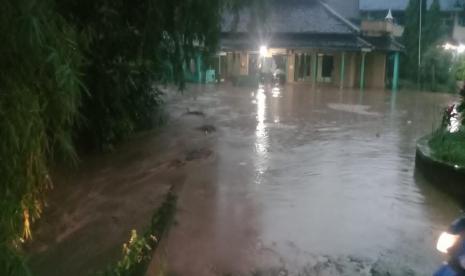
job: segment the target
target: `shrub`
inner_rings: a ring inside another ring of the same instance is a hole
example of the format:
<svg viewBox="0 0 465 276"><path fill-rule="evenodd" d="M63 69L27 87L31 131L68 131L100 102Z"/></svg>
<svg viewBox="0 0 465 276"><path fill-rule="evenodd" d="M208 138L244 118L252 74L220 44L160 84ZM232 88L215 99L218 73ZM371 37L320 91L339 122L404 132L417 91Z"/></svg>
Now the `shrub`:
<svg viewBox="0 0 465 276"><path fill-rule="evenodd" d="M79 72L83 59L76 43L77 33L54 10L52 0L31 1L25 0L4 0L2 4L2 15L0 19L0 65L3 72L0 76L0 171L1 178L0 191L2 198L0 205L0 249L11 253L0 253L1 262L5 262L5 256L14 253L21 240L31 238L30 224L40 217L44 203L44 192L52 186L49 174L49 166L56 159L76 160L76 155L73 145L71 130L76 121L81 100L82 87Z"/></svg>

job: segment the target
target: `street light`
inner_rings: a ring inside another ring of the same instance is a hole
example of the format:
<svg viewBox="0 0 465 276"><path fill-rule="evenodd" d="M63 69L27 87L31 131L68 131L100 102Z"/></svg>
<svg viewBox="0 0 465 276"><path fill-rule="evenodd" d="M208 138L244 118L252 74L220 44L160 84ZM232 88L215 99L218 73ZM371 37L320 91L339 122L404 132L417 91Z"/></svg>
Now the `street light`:
<svg viewBox="0 0 465 276"><path fill-rule="evenodd" d="M261 45L263 46L260 46L259 52L261 57L266 57L268 54L268 49L266 45Z"/></svg>

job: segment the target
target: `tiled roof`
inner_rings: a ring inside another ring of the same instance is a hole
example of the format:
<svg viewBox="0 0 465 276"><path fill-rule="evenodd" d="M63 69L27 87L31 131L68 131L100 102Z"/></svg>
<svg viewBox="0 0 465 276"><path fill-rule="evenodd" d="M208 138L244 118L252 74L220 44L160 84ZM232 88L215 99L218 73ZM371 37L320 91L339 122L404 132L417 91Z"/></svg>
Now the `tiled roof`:
<svg viewBox="0 0 465 276"><path fill-rule="evenodd" d="M389 36L381 36L379 37L363 37L363 40L371 44L375 49L383 51L388 51L393 52L391 51L397 52L401 52L405 51L405 49L403 45L398 42L393 38Z"/></svg>
<svg viewBox="0 0 465 276"><path fill-rule="evenodd" d="M388 0L390 1L384 0L360 0L359 5L361 11L377 11L386 10L390 9L394 11L401 11L405 10L408 4L409 0ZM454 11L460 9L460 2L462 1L456 0L439 0L441 10L446 11ZM430 6L433 0L427 0L428 6Z"/></svg>
<svg viewBox="0 0 465 276"><path fill-rule="evenodd" d="M267 45L268 47L273 48L302 49L312 48L330 50L353 50L357 51L363 48L373 48L373 45L354 35L314 34L280 34L271 38ZM259 42L244 34L239 34L223 34L221 41L221 48L226 51L231 50L255 50L259 48Z"/></svg>
<svg viewBox="0 0 465 276"><path fill-rule="evenodd" d="M251 28L251 15L249 9L243 9L239 14L239 20L235 26L234 21L234 16L230 14L225 15L223 19L221 40L220 44L222 50L257 50L262 43L267 43L266 45L271 48L304 49L312 48L330 50L336 50L359 51L365 48L387 51L402 51L404 47L391 38L375 39L369 41L361 36L359 28L330 6L327 1L319 0L269 0L266 37L256 38L249 32ZM346 0L331 0L333 2ZM337 6L339 9L343 6ZM266 41L258 41L262 39Z"/></svg>
<svg viewBox="0 0 465 276"><path fill-rule="evenodd" d="M288 0L284 1L270 0L269 10L267 22L267 28L274 33L308 33L331 34L350 34L358 31L353 28L358 28L340 16L327 5L317 0ZM235 31L236 32L248 32L250 25L250 12L247 8L240 12L240 19L235 29L233 25L234 18L232 14L228 14L223 18L222 31L227 32Z"/></svg>

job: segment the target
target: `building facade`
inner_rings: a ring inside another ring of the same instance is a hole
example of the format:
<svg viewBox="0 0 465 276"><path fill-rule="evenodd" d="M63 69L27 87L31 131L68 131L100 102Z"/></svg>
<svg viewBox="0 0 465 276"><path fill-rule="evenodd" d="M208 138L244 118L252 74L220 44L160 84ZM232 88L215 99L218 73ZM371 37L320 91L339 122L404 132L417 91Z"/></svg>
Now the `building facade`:
<svg viewBox="0 0 465 276"><path fill-rule="evenodd" d="M442 15L442 22L444 29L449 31L449 39L452 43L461 44L465 44L465 18L464 14L465 8L465 0L439 0L439 3ZM405 25L405 11L410 0L392 0L388 1L384 0L359 0L359 7L360 15L362 20L378 20L383 18L390 9L398 25ZM425 1L428 8L431 6L433 0L422 0Z"/></svg>
<svg viewBox="0 0 465 276"><path fill-rule="evenodd" d="M380 21L378 25L365 26L357 23L358 10L357 9L358 1L347 1L329 0L325 1L311 0L290 0L284 1L270 0L265 27L257 30L253 29L254 18L251 11L247 9L240 11L239 16L226 15L223 21L221 39L221 52L218 62L219 72L222 78L227 79L257 76L261 65L269 61L276 67L285 73L286 81L290 83L302 82L316 84L325 84L351 88L355 87L384 88L388 85L397 90L399 58L399 53L403 51L402 45L397 42L391 30L394 25L390 22ZM345 9L345 14L351 19L344 17L339 11Z"/></svg>

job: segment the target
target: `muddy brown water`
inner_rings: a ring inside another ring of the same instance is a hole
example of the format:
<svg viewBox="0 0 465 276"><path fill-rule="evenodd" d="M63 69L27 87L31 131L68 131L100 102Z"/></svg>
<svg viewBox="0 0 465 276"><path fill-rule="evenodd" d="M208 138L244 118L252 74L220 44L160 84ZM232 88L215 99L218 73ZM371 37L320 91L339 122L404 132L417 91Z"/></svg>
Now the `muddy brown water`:
<svg viewBox="0 0 465 276"><path fill-rule="evenodd" d="M455 99L453 95L408 91L391 92L380 90L346 90L297 84L275 89L267 86L257 90L227 86L191 86L187 92L171 101L169 109L173 119L169 126L159 132L143 134L119 148L116 153L90 159L83 168L72 176L63 172L57 180L66 184L52 192L51 206L37 226L36 240L30 245L31 263L38 275L83 275L118 257L120 245L127 239L131 228L143 229L169 187L176 185L179 198L175 224L164 238L149 268L148 275L166 274L171 275L430 275L443 258L435 249L436 236L460 213L460 206L449 197L439 191L414 170L415 140L432 130L440 120L441 108Z"/></svg>

